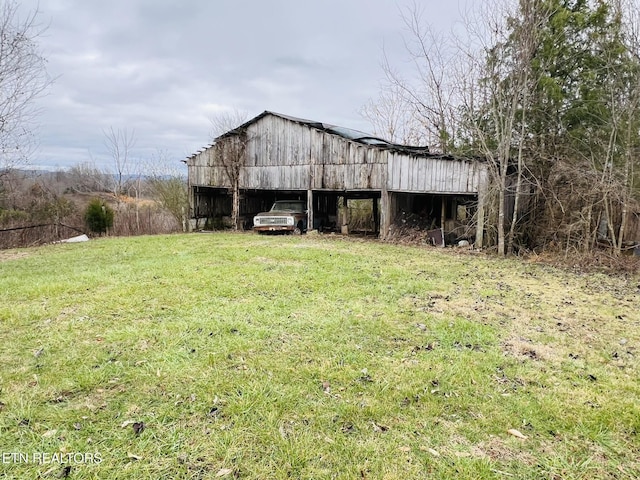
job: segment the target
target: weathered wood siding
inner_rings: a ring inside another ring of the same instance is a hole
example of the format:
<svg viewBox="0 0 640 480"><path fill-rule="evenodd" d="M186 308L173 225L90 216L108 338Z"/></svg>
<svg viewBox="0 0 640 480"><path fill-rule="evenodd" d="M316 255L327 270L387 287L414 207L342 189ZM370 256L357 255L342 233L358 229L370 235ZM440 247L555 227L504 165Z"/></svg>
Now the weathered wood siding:
<svg viewBox="0 0 640 480"><path fill-rule="evenodd" d="M277 190L329 190L340 191L353 190L394 191L411 193L476 194L486 175L486 166L479 162L468 160L455 160L429 156L414 156L359 143L304 123L300 123L272 114L268 114L247 125L245 154L239 176L239 188L244 189ZM231 183L227 171L216 156L214 147L210 147L187 160L190 185L212 186L231 188Z"/></svg>
<svg viewBox="0 0 640 480"><path fill-rule="evenodd" d="M386 164L386 152L354 142L340 136L326 132L276 116L268 115L247 127L247 141L244 165L240 172L240 189L290 190L379 190L382 186L381 174ZM188 160L190 184L223 187L230 187L231 183L223 166L216 157L214 148L208 148Z"/></svg>
<svg viewBox="0 0 640 480"><path fill-rule="evenodd" d="M212 147L205 150L195 155L187 160L188 170L188 179L190 185L225 187L231 187L231 182L221 166L216 166L213 161L214 151Z"/></svg>
<svg viewBox="0 0 640 480"><path fill-rule="evenodd" d="M393 191L410 193L415 192L423 192L449 194L476 194L486 178L486 166L479 162L470 160L429 157L410 156L397 153L390 153L388 167L388 190Z"/></svg>

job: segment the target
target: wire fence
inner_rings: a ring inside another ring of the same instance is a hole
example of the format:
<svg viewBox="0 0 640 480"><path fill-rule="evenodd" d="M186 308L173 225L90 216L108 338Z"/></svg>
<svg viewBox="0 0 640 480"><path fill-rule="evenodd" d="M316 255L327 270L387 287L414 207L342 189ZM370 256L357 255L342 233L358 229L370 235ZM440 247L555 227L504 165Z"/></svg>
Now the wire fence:
<svg viewBox="0 0 640 480"><path fill-rule="evenodd" d="M21 225L16 221L6 224L0 228L0 249L27 247L57 242L83 234L90 236L96 236L87 230L78 216L74 215L67 219L67 223L56 222ZM171 233L182 231L182 227L176 219L163 209L149 207L137 208L130 206L123 206L117 208L113 224L105 234L109 236L124 236L147 235ZM80 227L71 225L71 223L80 224Z"/></svg>
<svg viewBox="0 0 640 480"><path fill-rule="evenodd" d="M45 224L41 224L6 228L0 229L0 249L16 248L40 245L54 242L80 235L86 232L79 228L60 223L49 223Z"/></svg>

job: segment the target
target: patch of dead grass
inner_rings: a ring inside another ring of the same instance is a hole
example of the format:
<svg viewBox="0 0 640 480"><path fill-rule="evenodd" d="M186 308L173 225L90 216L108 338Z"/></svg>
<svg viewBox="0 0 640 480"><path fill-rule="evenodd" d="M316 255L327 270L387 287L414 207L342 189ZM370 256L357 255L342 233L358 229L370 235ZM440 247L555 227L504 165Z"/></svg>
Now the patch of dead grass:
<svg viewBox="0 0 640 480"><path fill-rule="evenodd" d="M499 276L485 271L470 273L465 285L461 285L448 294L428 295L423 298L404 299L404 305L436 317L455 317L472 318L500 328L502 335L505 354L541 360L558 360L571 355L590 356L595 349L613 351L622 344L635 347L640 344L637 328L640 324L640 297L634 282L602 275L581 276L565 275L556 271L547 273L543 269L507 276L502 272Z"/></svg>
<svg viewBox="0 0 640 480"><path fill-rule="evenodd" d="M495 436L474 446L472 452L496 462L505 463L516 462L524 465L533 466L537 465L537 460L535 456L530 453L527 449L523 448L523 441L518 439L508 439Z"/></svg>
<svg viewBox="0 0 640 480"><path fill-rule="evenodd" d="M16 260L26 258L31 255L30 251L25 250L21 251L11 250L5 251L0 251L0 262Z"/></svg>
<svg viewBox="0 0 640 480"><path fill-rule="evenodd" d="M502 347L505 354L513 356L521 359L549 361L556 361L560 360L557 349L548 345L536 343L522 338L509 338L503 343Z"/></svg>

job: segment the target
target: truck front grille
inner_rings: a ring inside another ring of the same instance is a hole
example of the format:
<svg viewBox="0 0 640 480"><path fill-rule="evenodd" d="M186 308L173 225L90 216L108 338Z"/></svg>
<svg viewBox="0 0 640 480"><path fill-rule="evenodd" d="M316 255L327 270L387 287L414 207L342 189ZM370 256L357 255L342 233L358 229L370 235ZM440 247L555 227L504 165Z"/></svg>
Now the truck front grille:
<svg viewBox="0 0 640 480"><path fill-rule="evenodd" d="M286 226L287 224L287 217L262 217L259 221L259 225L271 225Z"/></svg>

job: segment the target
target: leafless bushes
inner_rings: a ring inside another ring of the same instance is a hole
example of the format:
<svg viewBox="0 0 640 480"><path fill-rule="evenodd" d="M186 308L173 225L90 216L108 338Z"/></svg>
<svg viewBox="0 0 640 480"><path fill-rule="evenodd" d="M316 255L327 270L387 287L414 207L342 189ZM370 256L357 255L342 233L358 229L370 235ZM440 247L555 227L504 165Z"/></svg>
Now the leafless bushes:
<svg viewBox="0 0 640 480"><path fill-rule="evenodd" d="M158 234L173 233L171 232L181 231L181 226L177 219L168 211L155 202L148 200L137 202L133 198L126 201L122 201L114 206L115 213L113 226L107 234L117 236L124 236Z"/></svg>
<svg viewBox="0 0 640 480"><path fill-rule="evenodd" d="M52 173L24 172L14 170L6 174L0 181L0 248L9 248L29 246L57 241L84 233L89 233L84 220L84 213L90 200L97 197L109 204L115 213L113 225L108 231L108 235L121 236L170 233L182 230L181 222L160 202L153 199L150 191L138 198L126 196L114 197L112 193L98 190L79 193L80 188L74 188L76 178L73 173L61 172Z"/></svg>
<svg viewBox="0 0 640 480"><path fill-rule="evenodd" d="M627 239L640 239L640 219L636 212L640 212L640 205L637 200L623 197L623 185L616 182L604 181L601 174L588 167L558 161L551 168L544 191L548 196L543 203L545 209L541 212L549 221L538 224L537 243L544 249L561 250L567 253L588 253L598 246L616 249L610 237L612 225L622 225L623 210L625 203L632 212L626 220L625 235L620 244L619 253L632 248L635 244Z"/></svg>
<svg viewBox="0 0 640 480"><path fill-rule="evenodd" d="M34 217L27 214L14 214L10 219L8 214L0 218L0 249L34 246L58 241L85 233L89 234L82 218L81 212L76 209L74 213L66 216L59 221L52 217L43 219L53 223L34 223ZM167 211L154 202L144 202L141 206L131 202L121 202L120 205L114 205L115 214L113 226L108 230L107 235L116 236L150 235L171 233L182 230L179 222Z"/></svg>

